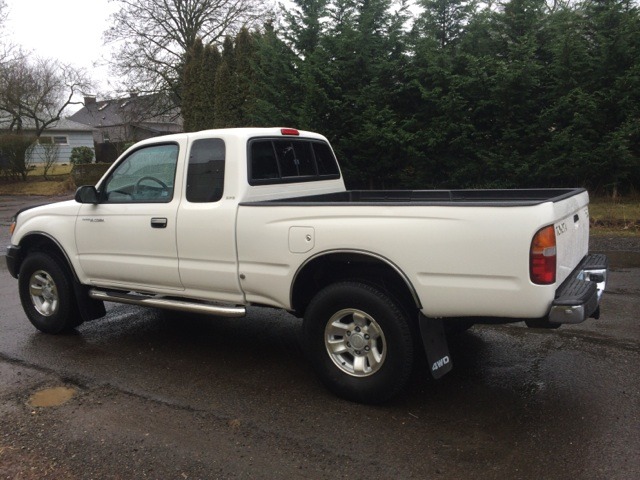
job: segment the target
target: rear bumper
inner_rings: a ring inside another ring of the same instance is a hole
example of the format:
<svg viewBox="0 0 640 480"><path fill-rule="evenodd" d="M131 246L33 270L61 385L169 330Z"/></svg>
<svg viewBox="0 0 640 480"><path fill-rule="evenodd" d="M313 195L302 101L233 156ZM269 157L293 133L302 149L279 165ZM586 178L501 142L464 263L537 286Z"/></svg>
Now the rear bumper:
<svg viewBox="0 0 640 480"><path fill-rule="evenodd" d="M601 254L595 254L586 256L579 266L574 270L570 276L558 289L548 317L549 323L557 325L562 324L573 324L580 323L591 317L598 318L600 302L605 289L608 275L608 260L606 256Z"/></svg>

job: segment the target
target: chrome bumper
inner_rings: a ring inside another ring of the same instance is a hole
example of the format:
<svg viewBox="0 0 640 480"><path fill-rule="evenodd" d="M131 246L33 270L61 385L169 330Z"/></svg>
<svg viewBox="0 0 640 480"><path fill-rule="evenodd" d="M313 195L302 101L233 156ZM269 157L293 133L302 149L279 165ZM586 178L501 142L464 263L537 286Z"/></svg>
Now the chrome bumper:
<svg viewBox="0 0 640 480"><path fill-rule="evenodd" d="M551 324L573 324L580 323L590 317L599 318L599 308L600 302L605 289L608 275L608 261L606 256L601 254L593 254L586 257L566 281L558 289L549 314L548 319Z"/></svg>

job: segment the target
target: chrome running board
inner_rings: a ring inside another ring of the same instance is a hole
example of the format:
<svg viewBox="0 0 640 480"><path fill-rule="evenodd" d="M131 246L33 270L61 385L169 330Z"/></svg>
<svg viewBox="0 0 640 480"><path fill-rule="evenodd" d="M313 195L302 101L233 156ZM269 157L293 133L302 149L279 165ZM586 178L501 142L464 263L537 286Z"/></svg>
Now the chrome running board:
<svg viewBox="0 0 640 480"><path fill-rule="evenodd" d="M127 293L115 291L107 291L95 289L89 290L89 297L96 300L135 305L193 313L219 316L226 317L241 317L245 315L246 311L245 307L237 306L225 306L186 300L178 300L164 297Z"/></svg>

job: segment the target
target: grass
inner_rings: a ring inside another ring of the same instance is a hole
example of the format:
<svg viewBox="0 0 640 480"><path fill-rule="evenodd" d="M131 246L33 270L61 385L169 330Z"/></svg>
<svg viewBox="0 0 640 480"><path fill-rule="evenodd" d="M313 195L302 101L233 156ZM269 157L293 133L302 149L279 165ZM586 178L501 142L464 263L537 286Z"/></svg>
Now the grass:
<svg viewBox="0 0 640 480"><path fill-rule="evenodd" d="M591 234L596 235L608 235L615 234L621 236L640 236L640 198L637 194L626 197L620 197L613 199L610 197L591 197L590 204Z"/></svg>
<svg viewBox="0 0 640 480"><path fill-rule="evenodd" d="M73 192L75 188L70 176L72 165L54 165L47 174L48 179L44 180L44 168L40 165L36 165L30 171L26 181L0 178L0 195L35 195L52 196L69 194Z"/></svg>
<svg viewBox="0 0 640 480"><path fill-rule="evenodd" d="M48 173L49 176L65 176L70 174L72 169L72 164L57 164L52 167ZM43 176L44 172L44 169L42 165L34 165L29 175L34 177L39 176Z"/></svg>

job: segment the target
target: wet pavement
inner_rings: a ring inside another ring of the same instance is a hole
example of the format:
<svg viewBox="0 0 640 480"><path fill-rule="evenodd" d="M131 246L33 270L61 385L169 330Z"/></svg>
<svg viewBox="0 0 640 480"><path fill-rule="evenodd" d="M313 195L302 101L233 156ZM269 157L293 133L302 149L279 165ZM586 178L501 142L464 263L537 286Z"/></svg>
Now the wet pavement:
<svg viewBox="0 0 640 480"><path fill-rule="evenodd" d="M625 256L615 260L600 319L549 331L528 329L520 324L504 326L478 326L451 342L454 370L439 381L429 379L427 366L418 365L410 389L388 405L373 407L349 403L331 396L317 381L300 348L300 321L280 311L255 308L243 319L202 318L111 304L106 318L81 325L75 334L56 336L41 335L28 322L18 301L17 283L0 264L0 478L155 478L159 479L230 478L287 478L586 479L640 479L640 268L626 266Z"/></svg>

